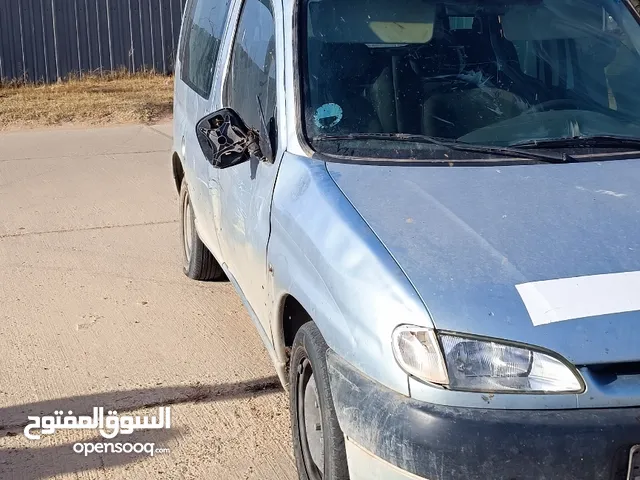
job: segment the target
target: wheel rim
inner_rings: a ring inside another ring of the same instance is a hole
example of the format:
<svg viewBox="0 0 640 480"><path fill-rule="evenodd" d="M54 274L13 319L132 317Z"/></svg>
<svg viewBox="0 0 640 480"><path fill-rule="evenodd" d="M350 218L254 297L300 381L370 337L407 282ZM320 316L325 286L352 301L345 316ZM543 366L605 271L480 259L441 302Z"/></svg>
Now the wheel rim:
<svg viewBox="0 0 640 480"><path fill-rule="evenodd" d="M319 480L323 479L324 455L324 437L322 427L322 416L315 378L309 359L305 359L299 366L298 389L298 426L302 452L308 475L311 480Z"/></svg>
<svg viewBox="0 0 640 480"><path fill-rule="evenodd" d="M183 208L183 245L185 256L187 263L189 263L191 258L192 242L193 236L193 214L190 203L190 198L187 193L184 203Z"/></svg>

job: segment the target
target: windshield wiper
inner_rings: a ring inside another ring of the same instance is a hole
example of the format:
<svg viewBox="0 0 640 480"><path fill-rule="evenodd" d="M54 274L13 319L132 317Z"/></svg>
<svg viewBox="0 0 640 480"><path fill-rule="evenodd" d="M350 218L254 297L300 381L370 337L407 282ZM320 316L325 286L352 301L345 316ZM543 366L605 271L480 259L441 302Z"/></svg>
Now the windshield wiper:
<svg viewBox="0 0 640 480"><path fill-rule="evenodd" d="M505 146L480 145L461 142L444 140L440 138L425 135L413 134L389 133L354 133L356 134L332 135L324 135L313 137L313 141L367 140L372 139L378 140L401 141L407 141L437 145L451 150L485 154L516 158L523 158L536 160L548 163L568 163L576 160L566 153L544 153L525 149L521 149Z"/></svg>
<svg viewBox="0 0 640 480"><path fill-rule="evenodd" d="M595 147L621 147L640 148L640 138L615 135L592 135L590 136L583 136L563 138L532 140L512 144L509 146L524 148L558 148Z"/></svg>

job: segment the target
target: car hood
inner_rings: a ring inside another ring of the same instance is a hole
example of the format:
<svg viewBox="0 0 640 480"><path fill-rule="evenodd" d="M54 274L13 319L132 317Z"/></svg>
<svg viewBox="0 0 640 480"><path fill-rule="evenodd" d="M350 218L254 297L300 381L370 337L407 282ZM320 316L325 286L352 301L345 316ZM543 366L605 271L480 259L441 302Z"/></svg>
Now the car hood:
<svg viewBox="0 0 640 480"><path fill-rule="evenodd" d="M640 164L640 160L613 161L491 167L380 166L329 162L327 168L332 178L396 260L423 299L436 328L507 339L545 347L558 352L577 365L640 361Z"/></svg>

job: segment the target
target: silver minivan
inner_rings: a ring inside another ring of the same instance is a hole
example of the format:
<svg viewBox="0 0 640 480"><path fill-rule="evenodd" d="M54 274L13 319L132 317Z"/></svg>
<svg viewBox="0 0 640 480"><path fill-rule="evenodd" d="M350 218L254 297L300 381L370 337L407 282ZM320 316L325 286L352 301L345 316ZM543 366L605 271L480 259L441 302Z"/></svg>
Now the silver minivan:
<svg viewBox="0 0 640 480"><path fill-rule="evenodd" d="M176 64L173 173L179 195L184 273L195 280L230 280L242 298L290 396L293 442L299 477L303 480L426 479L479 479L630 480L640 478L640 95L640 16L627 0L188 0Z"/></svg>

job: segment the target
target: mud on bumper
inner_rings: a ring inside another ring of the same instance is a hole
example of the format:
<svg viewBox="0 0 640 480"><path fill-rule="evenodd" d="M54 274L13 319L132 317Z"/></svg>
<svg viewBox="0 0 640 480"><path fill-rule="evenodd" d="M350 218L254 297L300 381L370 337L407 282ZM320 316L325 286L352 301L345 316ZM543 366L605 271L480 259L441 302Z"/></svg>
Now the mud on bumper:
<svg viewBox="0 0 640 480"><path fill-rule="evenodd" d="M414 400L394 392L365 376L329 349L327 356L333 400L341 428L349 440L385 462L411 474L431 480L499 480L543 479L548 480L626 480L630 448L640 442L640 408L557 410L498 410L441 406Z"/></svg>

